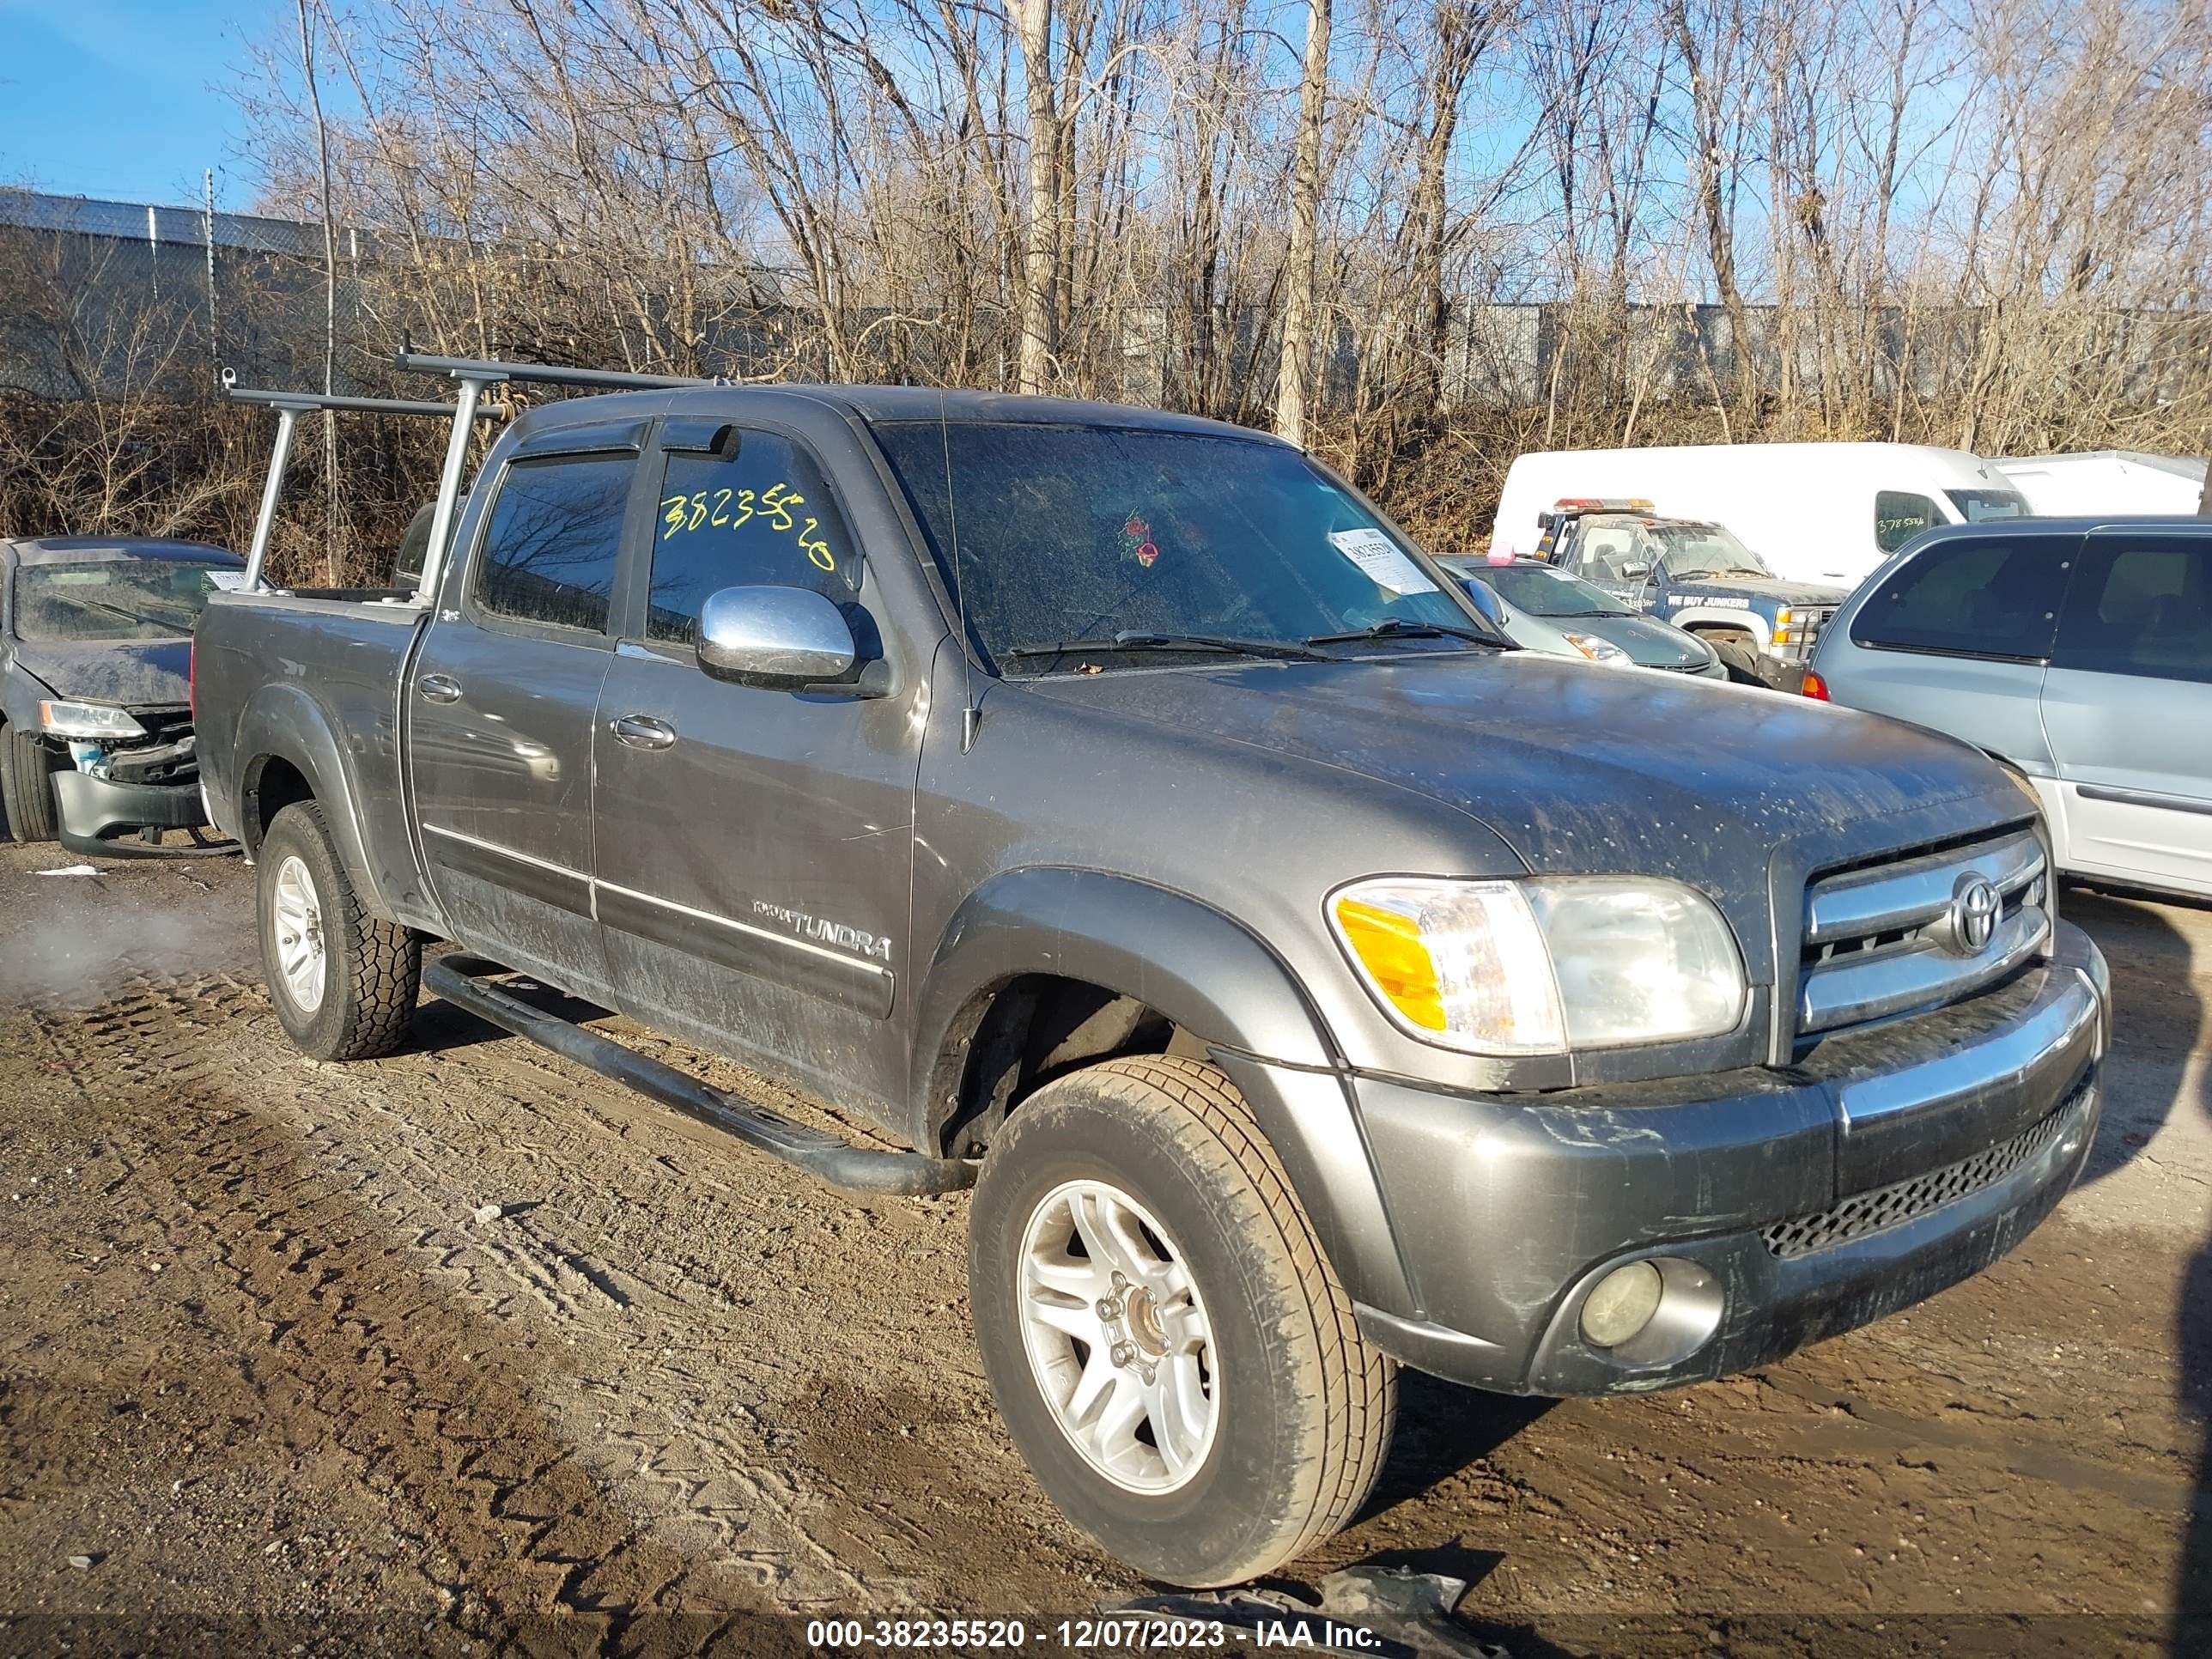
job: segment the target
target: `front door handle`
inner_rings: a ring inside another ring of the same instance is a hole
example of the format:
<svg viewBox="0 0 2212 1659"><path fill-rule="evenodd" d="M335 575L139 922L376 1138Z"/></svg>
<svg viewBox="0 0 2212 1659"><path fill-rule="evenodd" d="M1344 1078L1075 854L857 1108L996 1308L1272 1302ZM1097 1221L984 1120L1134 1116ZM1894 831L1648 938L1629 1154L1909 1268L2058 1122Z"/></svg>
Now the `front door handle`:
<svg viewBox="0 0 2212 1659"><path fill-rule="evenodd" d="M666 722L653 717L639 714L628 714L613 718L609 723L609 729L616 739L628 746L646 750L664 750L672 745L678 738L675 729Z"/></svg>
<svg viewBox="0 0 2212 1659"><path fill-rule="evenodd" d="M431 673L422 676L416 684L419 695L427 701L438 703L453 703L462 696L462 687L457 680L443 673Z"/></svg>

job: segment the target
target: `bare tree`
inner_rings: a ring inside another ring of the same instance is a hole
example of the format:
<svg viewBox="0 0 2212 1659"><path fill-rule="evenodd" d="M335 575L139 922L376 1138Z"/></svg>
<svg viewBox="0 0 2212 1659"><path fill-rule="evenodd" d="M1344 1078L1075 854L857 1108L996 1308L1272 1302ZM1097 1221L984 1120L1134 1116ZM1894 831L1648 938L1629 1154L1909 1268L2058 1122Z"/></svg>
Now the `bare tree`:
<svg viewBox="0 0 2212 1659"><path fill-rule="evenodd" d="M1285 262L1285 301L1275 400L1274 431L1290 441L1301 444L1307 441L1307 399L1314 364L1318 230L1322 186L1322 151L1327 112L1332 0L1307 0L1307 26L1303 55L1297 131L1290 190L1290 227Z"/></svg>

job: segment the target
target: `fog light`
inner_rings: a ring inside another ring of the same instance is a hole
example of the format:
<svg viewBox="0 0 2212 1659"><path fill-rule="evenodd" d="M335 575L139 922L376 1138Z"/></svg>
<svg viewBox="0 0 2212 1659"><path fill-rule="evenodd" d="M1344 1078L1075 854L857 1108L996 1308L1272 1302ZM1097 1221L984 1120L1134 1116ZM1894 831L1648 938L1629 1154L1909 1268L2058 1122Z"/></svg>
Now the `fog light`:
<svg viewBox="0 0 2212 1659"><path fill-rule="evenodd" d="M1631 1340L1649 1325L1659 1308L1664 1284L1660 1271L1650 1261L1636 1261L1611 1272L1595 1285L1584 1301L1580 1317L1582 1335L1592 1346L1607 1349Z"/></svg>

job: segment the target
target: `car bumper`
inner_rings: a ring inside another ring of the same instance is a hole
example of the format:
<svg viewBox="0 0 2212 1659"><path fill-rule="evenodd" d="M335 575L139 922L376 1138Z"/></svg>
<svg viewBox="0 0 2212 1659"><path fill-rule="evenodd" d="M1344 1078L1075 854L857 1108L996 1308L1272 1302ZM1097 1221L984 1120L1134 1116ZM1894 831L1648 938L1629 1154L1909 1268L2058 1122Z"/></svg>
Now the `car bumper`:
<svg viewBox="0 0 2212 1659"><path fill-rule="evenodd" d="M144 828L197 828L207 822L197 781L172 784L126 783L74 770L53 774L61 844L73 851L110 856L128 856L137 849L111 839Z"/></svg>
<svg viewBox="0 0 2212 1659"><path fill-rule="evenodd" d="M1360 1323L1377 1346L1417 1368L1483 1388L1551 1396L1652 1389L1742 1371L1907 1306L1979 1271L2019 1243L2080 1176L2100 1121L2100 1066L2109 1042L2109 982L2100 953L2080 930L2062 926L2053 958L1972 1002L1821 1042L1796 1066L1631 1087L1571 1091L1533 1103L1440 1095L1393 1080L1358 1079L1359 1113L1418 1310L1410 1316L1361 1305ZM1653 1263L1664 1287L1658 1315L1643 1334L1607 1349L1583 1340L1581 1315L1589 1295L1610 1273L1638 1261Z"/></svg>

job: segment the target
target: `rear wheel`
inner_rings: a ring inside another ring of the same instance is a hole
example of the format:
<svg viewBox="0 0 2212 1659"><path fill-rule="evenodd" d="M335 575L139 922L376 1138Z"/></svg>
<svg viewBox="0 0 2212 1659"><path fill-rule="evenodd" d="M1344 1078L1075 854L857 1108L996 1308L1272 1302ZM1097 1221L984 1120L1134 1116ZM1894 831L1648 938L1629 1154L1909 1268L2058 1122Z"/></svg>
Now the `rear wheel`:
<svg viewBox="0 0 2212 1659"><path fill-rule="evenodd" d="M52 775L58 769L58 757L48 745L13 725L0 729L0 810L4 810L8 834L18 842L49 842L57 839L58 818Z"/></svg>
<svg viewBox="0 0 2212 1659"><path fill-rule="evenodd" d="M417 998L421 963L421 939L410 929L375 918L365 909L339 859L319 805L300 801L280 811L261 844L258 896L260 942L264 971L280 1022L296 1047L317 1059L346 1060L375 1057L391 1052L402 1041Z"/></svg>
<svg viewBox="0 0 2212 1659"><path fill-rule="evenodd" d="M1194 1587L1240 1583L1287 1562L1347 1523L1372 1489L1389 1441L1395 1402L1395 1365L1369 1346L1282 1170L1230 1080L1215 1067L1190 1059L1145 1056L1105 1061L1050 1083L1022 1106L989 1148L971 1218L971 1299L985 1368L1013 1438L1053 1502L1115 1555L1156 1578Z"/></svg>

